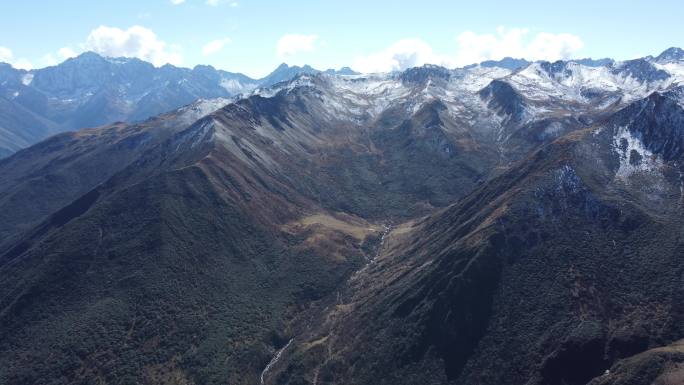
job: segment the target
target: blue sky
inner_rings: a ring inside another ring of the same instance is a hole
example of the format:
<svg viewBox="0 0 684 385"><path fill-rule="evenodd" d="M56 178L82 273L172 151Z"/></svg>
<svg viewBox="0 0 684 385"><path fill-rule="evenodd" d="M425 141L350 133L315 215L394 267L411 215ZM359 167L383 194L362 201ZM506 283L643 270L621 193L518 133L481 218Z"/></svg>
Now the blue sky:
<svg viewBox="0 0 684 385"><path fill-rule="evenodd" d="M625 59L657 53L671 46L684 46L683 2L679 1L580 0L561 2L547 1L448 1L436 0L406 1L349 0L344 1L202 0L127 0L94 2L89 0L35 1L0 0L0 61L7 61L19 67L44 67L86 50L95 50L105 55L136 56L160 65L166 62L188 67L204 64L257 77L265 75L282 62L300 65L306 63L318 68L349 66L365 72L390 70L428 63L456 66L503 55L524 56L529 59L553 59L573 57L610 57Z"/></svg>

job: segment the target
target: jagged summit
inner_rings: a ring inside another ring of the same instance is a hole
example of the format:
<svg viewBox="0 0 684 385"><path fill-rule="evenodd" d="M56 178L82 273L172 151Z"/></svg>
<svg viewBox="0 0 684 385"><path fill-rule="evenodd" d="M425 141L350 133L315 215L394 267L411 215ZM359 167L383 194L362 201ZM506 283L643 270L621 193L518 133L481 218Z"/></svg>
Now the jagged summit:
<svg viewBox="0 0 684 385"><path fill-rule="evenodd" d="M448 80L451 75L451 71L441 66L426 64L425 66L410 68L402 72L399 77L402 81L409 82L416 82L420 83L429 80Z"/></svg>
<svg viewBox="0 0 684 385"><path fill-rule="evenodd" d="M294 65L295 66L291 66L285 63L281 63L275 70L265 77L259 80L260 86L270 86L277 83L291 79L295 76L301 74L311 74L319 72L308 65L302 67Z"/></svg>
<svg viewBox="0 0 684 385"><path fill-rule="evenodd" d="M498 61L492 60L485 61L480 63L481 66L488 67L499 67L508 69L513 71L521 68L526 66L530 64L528 60L517 58L506 57Z"/></svg>
<svg viewBox="0 0 684 385"><path fill-rule="evenodd" d="M86 51L74 57L68 58L64 61L76 62L83 61L101 61L106 60L105 57L99 54L92 51ZM127 59L122 57L121 59Z"/></svg>
<svg viewBox="0 0 684 385"><path fill-rule="evenodd" d="M684 52L681 48L675 47L671 47L660 54L656 57L656 61L660 63L667 63L679 61L684 60Z"/></svg>
<svg viewBox="0 0 684 385"><path fill-rule="evenodd" d="M338 70L331 68L323 72L329 75L341 75L346 76L359 75L360 73L353 70L349 67L344 66L346 67L342 67Z"/></svg>
<svg viewBox="0 0 684 385"><path fill-rule="evenodd" d="M599 67L608 66L615 62L615 60L613 59L607 58L599 59L583 58L585 59L580 59L572 60L579 64L591 67Z"/></svg>

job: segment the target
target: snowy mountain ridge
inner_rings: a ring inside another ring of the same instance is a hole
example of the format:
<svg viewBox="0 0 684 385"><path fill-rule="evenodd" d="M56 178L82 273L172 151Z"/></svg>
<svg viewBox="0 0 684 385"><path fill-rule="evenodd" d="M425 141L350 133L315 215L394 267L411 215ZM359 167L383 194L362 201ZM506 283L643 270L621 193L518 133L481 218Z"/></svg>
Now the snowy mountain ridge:
<svg viewBox="0 0 684 385"><path fill-rule="evenodd" d="M486 112L488 100L483 100L482 92L495 81L511 86L510 92L517 92L523 105L521 113L529 120L570 111L574 112L583 111L596 113L602 110L619 108L654 92L667 90L676 87L684 81L684 60L668 51L655 58L651 57L621 62L610 62L603 65L584 65L581 61L533 62L516 70L494 66L490 63L451 70L433 65L411 68L401 72L370 74L342 75L323 73L307 73L269 87L258 88L242 97L257 95L268 98L305 89L316 91L329 108L329 113L342 119L352 118L358 121L376 118L385 111L397 106L409 109L414 113L427 103L437 101L443 103L452 114L468 119Z"/></svg>

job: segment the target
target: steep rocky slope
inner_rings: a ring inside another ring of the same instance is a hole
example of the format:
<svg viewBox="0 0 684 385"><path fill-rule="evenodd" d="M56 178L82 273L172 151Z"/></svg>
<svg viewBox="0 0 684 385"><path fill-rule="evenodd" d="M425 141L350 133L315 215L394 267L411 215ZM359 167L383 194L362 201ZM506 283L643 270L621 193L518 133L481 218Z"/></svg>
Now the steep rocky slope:
<svg viewBox="0 0 684 385"><path fill-rule="evenodd" d="M174 133L186 128L199 118L229 102L221 99L209 101L199 101L167 114L133 125L120 123L100 128L60 134L26 150L21 151L9 158L0 160L0 249L13 241L14 237L108 179L135 160L143 153L167 139Z"/></svg>

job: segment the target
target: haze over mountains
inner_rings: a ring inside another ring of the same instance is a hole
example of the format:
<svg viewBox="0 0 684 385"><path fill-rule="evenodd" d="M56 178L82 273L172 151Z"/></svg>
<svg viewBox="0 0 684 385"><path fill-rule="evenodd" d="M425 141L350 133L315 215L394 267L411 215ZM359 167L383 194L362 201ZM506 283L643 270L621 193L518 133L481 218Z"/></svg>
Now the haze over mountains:
<svg viewBox="0 0 684 385"><path fill-rule="evenodd" d="M342 74L282 66L267 78L256 81L206 67L156 69L136 60L118 62L88 54L35 75L15 71L21 92L48 100L48 117L9 97L3 113L29 117L46 125L116 116L129 121L51 136L0 161L0 382L14 384L132 383L167 384L489 384L493 385L680 384L684 374L681 341L684 337L684 50L672 48L657 56L626 61L594 60L531 62L509 59L456 69L428 65L388 74ZM125 108L79 109L63 100L108 95L141 71L150 71L124 89ZM122 71L100 88L78 81L83 70L67 70L82 59Z"/></svg>

